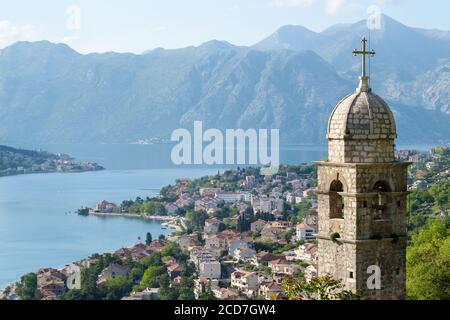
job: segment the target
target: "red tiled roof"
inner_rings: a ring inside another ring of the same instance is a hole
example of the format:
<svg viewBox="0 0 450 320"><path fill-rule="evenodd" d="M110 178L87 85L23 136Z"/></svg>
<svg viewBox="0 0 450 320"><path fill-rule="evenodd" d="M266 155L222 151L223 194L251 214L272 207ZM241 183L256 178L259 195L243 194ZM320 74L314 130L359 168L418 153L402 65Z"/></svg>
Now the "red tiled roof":
<svg viewBox="0 0 450 320"><path fill-rule="evenodd" d="M182 271L182 266L179 264L175 262L175 263L170 264L167 268L167 269L169 272Z"/></svg>
<svg viewBox="0 0 450 320"><path fill-rule="evenodd" d="M263 225L267 224L267 222L263 220L258 220L252 223L253 224L258 224Z"/></svg>
<svg viewBox="0 0 450 320"><path fill-rule="evenodd" d="M284 258L280 258L273 260L269 261L269 264L277 265L280 264L286 264L287 262L288 261Z"/></svg>

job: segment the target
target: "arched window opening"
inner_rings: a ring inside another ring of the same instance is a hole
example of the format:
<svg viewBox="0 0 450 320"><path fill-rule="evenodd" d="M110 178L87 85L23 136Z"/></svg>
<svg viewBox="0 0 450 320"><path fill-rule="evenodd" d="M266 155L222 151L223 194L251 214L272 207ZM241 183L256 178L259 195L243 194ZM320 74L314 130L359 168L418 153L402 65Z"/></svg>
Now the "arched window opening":
<svg viewBox="0 0 450 320"><path fill-rule="evenodd" d="M344 202L342 196L338 193L340 193L344 191L342 182L338 180L334 180L331 185L330 188L329 196L330 212L330 219L343 219L344 217Z"/></svg>
<svg viewBox="0 0 450 320"><path fill-rule="evenodd" d="M379 181L374 184L373 191L378 192L391 192L391 189L389 185L386 181Z"/></svg>
<svg viewBox="0 0 450 320"><path fill-rule="evenodd" d="M391 219L391 212L389 203L392 203L390 196L386 194L392 191L389 185L386 181L379 181L374 184L373 191L378 193L378 197L377 202L373 207L375 210L375 214L374 218L377 220L387 220Z"/></svg>

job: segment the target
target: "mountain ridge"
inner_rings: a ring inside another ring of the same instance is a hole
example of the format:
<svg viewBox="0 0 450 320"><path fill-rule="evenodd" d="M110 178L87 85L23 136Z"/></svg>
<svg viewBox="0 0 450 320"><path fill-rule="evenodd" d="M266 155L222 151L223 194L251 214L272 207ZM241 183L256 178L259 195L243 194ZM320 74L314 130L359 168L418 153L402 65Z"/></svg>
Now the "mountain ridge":
<svg viewBox="0 0 450 320"><path fill-rule="evenodd" d="M174 129L181 127L190 129L194 120L202 120L205 126L221 129L232 128L281 128L282 143L316 144L325 142L326 125L330 112L341 98L356 88L360 62L350 52L359 44L362 22L333 26L323 31L336 37L331 44L324 40L315 43L314 32L303 27L285 26L281 40L296 41L301 38L302 43L286 45L281 42L272 48L257 46L236 46L225 41L211 40L200 45L177 49L154 49L141 54L125 53L101 53L81 54L64 44L53 44L47 41L33 43L21 42L0 50L0 142L73 143L93 142L100 143L129 143L141 139L168 138ZM386 19L387 30L373 34L374 46L378 53L372 66L374 90L389 102L399 122L401 141L406 143L421 142L448 142L450 131L447 124L450 119L450 41L446 40L444 33L420 31ZM433 55L425 62L418 58L424 38L433 38L430 42L444 54ZM414 53L412 57L401 56L405 45ZM394 41L397 34L409 36L397 45ZM290 34L299 29L303 37Z"/></svg>

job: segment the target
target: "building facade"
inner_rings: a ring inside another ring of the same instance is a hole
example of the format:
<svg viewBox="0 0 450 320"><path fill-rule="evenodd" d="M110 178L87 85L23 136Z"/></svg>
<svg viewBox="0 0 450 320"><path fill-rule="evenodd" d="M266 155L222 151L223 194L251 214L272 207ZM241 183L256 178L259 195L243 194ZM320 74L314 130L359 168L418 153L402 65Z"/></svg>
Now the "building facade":
<svg viewBox="0 0 450 320"><path fill-rule="evenodd" d="M210 279L220 279L221 277L221 266L220 262L212 258L208 259L200 260L199 265L199 276L202 277Z"/></svg>
<svg viewBox="0 0 450 320"><path fill-rule="evenodd" d="M302 223L296 226L296 237L298 241L303 240L315 240L316 238L315 233L315 229L312 227L304 223Z"/></svg>

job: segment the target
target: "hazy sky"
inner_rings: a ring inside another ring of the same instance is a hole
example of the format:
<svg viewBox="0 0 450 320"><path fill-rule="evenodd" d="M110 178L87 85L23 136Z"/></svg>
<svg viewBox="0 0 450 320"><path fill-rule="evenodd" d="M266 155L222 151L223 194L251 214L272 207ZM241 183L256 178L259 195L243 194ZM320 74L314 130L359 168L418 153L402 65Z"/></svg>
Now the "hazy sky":
<svg viewBox="0 0 450 320"><path fill-rule="evenodd" d="M0 49L18 40L49 40L53 42L64 42L82 53L113 51L138 53L158 47L173 48L197 45L212 39L225 40L238 45L251 45L264 38L281 26L288 24L303 25L315 31L320 31L335 23L354 22L368 17L367 9L372 5L378 6L382 12L410 26L450 30L450 1L446 0L256 0L80 0L38 0L0 0Z"/></svg>

